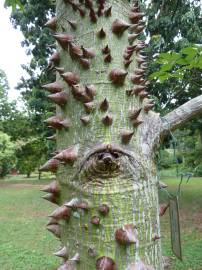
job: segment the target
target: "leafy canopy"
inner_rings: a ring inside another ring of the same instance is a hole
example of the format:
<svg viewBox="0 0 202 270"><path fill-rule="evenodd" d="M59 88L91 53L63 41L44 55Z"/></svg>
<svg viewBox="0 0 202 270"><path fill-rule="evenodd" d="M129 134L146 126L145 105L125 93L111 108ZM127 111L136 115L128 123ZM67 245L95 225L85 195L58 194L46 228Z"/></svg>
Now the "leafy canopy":
<svg viewBox="0 0 202 270"><path fill-rule="evenodd" d="M202 46L193 45L193 46L186 47L182 49L181 49L179 53L171 51L172 52L163 53L159 54L159 55L156 60L155 63L159 64L159 70L153 73L148 77L151 79L157 79L162 83L166 80L170 78L176 78L183 79L185 75L188 70L197 69L202 69Z"/></svg>

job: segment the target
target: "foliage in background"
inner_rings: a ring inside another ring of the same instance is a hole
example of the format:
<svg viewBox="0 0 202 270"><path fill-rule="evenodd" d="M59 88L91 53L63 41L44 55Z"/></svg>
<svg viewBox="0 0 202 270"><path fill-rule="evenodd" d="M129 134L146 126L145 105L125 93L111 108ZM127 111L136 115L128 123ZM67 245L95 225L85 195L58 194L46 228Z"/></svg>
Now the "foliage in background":
<svg viewBox="0 0 202 270"><path fill-rule="evenodd" d="M14 12L17 8L21 8L19 9L23 10L23 6L24 7L22 3L22 1L18 0L5 0L4 5L6 7L11 7Z"/></svg>
<svg viewBox="0 0 202 270"><path fill-rule="evenodd" d="M163 53L162 62L164 56L172 58L173 60L178 57L178 53L184 49L190 47L194 44L202 44L202 9L200 0L191 1L191 0L155 0L150 2L146 10L146 14L148 19L146 33L149 38L149 46L147 50L149 57L149 63L148 76L159 71L159 65L155 60L159 54ZM161 77L161 80L152 80L148 91L155 97L158 104L157 109L162 113L166 113L196 96L201 94L200 86L202 85L201 69L197 68L188 69L188 68L184 70L184 76L182 80L177 77L171 76L166 81L163 74L156 74ZM161 68L169 68L163 64Z"/></svg>
<svg viewBox="0 0 202 270"><path fill-rule="evenodd" d="M201 69L202 71L202 46L193 45L192 47L188 47L181 49L179 53L173 52L162 53L156 58L155 63L159 64L159 70L153 73L148 77L151 79L156 79L160 81L161 83L170 78L174 78L183 79L187 72L188 71L196 69Z"/></svg>
<svg viewBox="0 0 202 270"><path fill-rule="evenodd" d="M0 177L4 176L9 173L11 168L17 168L21 173L25 173L28 176L38 167L42 164L47 157L48 150L52 152L53 143L47 142L43 139L43 135L39 135L38 129L33 126L33 122L31 120L32 117L29 112L23 111L18 110L15 102L8 102L8 91L9 87L7 81L5 73L0 69L0 131L2 135L0 139L1 146L0 153L1 151L0 162ZM13 151L15 147L16 151Z"/></svg>
<svg viewBox="0 0 202 270"><path fill-rule="evenodd" d="M19 171L20 173L25 174L29 177L30 177L31 173L35 171L44 161L45 159L46 147L45 143L40 139L42 138L31 138L26 142L19 141L17 144L16 155L17 159L17 163L16 167Z"/></svg>
<svg viewBox="0 0 202 270"><path fill-rule="evenodd" d="M194 176L202 176L202 134L197 130L188 129L184 129L175 132L175 136L178 142L177 148L176 150L178 155L182 157L183 161L182 165L181 170L188 171L194 174Z"/></svg>
<svg viewBox="0 0 202 270"><path fill-rule="evenodd" d="M0 131L0 178L5 176L14 166L16 160L15 159L15 146L13 142L11 142L10 137L6 134Z"/></svg>

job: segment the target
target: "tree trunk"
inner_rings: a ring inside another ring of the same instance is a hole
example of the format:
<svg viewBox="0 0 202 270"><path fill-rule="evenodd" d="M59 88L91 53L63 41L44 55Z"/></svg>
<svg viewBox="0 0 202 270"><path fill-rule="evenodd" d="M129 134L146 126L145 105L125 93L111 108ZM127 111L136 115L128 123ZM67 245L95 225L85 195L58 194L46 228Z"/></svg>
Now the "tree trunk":
<svg viewBox="0 0 202 270"><path fill-rule="evenodd" d="M158 182L154 160L155 152L160 142L160 137L166 135L170 118L162 121L159 115L151 111L154 105L153 101L149 99L146 90L148 84L144 77L146 66L145 59L142 51L146 45L137 39L144 27L138 5L135 1L117 0L99 1L57 0L57 18L47 22L47 26L57 31L55 37L58 43L59 57L52 57L50 63L52 67L60 61L56 83L45 85L45 89L53 93L48 97L58 104L57 109L57 116L47 120L48 124L57 130L57 148L61 151L42 167L40 171L48 171L57 172L57 180L43 190L50 193L44 198L60 205L53 213L47 229L60 238L63 247L56 255L66 259L57 270L113 270L117 269L122 270L163 270L160 235L158 191Z"/></svg>

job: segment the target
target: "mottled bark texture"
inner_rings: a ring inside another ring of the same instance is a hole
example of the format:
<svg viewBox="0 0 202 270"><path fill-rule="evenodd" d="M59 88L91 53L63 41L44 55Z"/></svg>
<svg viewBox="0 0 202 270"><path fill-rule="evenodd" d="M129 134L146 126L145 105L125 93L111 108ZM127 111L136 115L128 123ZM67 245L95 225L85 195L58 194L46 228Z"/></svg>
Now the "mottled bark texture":
<svg viewBox="0 0 202 270"><path fill-rule="evenodd" d="M61 257L63 261L57 270L116 270L142 270L163 269L160 238L159 210L158 197L158 183L154 158L154 153L160 142L160 138L166 133L170 123L171 127L178 126L186 111L184 122L189 118L189 110L180 110L170 114L162 121L159 115L151 111L154 105L147 92L148 83L144 76L147 67L144 52L145 43L140 38L145 25L139 5L136 1L118 0L81 1L77 0L57 0L57 16L50 21L46 25L54 31L54 36L57 41L57 52L51 58L49 66L58 72L56 82L43 86L52 94L48 97L57 104L56 116L50 118L46 121L48 125L56 130L57 138L57 150L53 159L49 160L40 170L56 172L57 180L43 190L48 194L44 198L59 205L52 214L47 229L61 240L61 249L55 255ZM201 102L199 97L198 110Z"/></svg>

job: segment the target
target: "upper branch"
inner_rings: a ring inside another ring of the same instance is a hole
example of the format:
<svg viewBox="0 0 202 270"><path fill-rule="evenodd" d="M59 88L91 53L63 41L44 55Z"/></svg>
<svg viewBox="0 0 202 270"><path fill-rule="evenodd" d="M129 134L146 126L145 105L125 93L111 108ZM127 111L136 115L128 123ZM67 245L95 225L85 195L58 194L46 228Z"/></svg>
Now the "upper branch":
<svg viewBox="0 0 202 270"><path fill-rule="evenodd" d="M170 129L172 131L174 130L181 127L191 119L201 114L202 114L202 95L199 96L187 102L181 106L176 109L172 111L162 118L162 122L163 122L161 134L164 135L166 135Z"/></svg>

